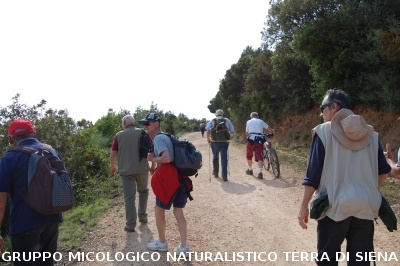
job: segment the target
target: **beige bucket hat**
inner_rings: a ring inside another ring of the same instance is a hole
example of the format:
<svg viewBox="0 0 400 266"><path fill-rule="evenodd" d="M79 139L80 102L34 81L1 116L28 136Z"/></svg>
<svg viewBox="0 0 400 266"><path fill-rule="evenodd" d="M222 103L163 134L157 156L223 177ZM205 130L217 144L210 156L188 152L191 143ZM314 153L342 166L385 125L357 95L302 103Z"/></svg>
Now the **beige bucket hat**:
<svg viewBox="0 0 400 266"><path fill-rule="evenodd" d="M331 121L331 130L333 134L342 145L351 150L357 151L362 149L368 146L371 141L373 132L374 130L372 126L368 125L362 117L354 114L351 110L343 108L338 112L334 115Z"/></svg>

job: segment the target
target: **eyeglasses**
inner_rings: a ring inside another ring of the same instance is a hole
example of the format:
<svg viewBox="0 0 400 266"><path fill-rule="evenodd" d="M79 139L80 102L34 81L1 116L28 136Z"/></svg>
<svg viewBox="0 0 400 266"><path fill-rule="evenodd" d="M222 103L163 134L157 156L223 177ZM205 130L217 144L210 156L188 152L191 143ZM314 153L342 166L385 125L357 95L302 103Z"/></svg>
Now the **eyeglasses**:
<svg viewBox="0 0 400 266"><path fill-rule="evenodd" d="M156 121L150 121L152 122L148 121L146 122L142 125L147 126L148 126Z"/></svg>
<svg viewBox="0 0 400 266"><path fill-rule="evenodd" d="M326 107L329 107L334 103L336 102L334 100L333 102L322 104L320 107L321 112L323 112Z"/></svg>

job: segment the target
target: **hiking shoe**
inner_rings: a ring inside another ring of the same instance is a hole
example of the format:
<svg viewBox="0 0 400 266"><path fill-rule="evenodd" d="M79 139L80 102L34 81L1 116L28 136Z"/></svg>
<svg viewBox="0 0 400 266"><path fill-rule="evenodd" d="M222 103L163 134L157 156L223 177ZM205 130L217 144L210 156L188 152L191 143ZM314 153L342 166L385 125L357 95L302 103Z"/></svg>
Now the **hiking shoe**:
<svg viewBox="0 0 400 266"><path fill-rule="evenodd" d="M248 175L253 175L253 171L248 169L246 171L247 176Z"/></svg>
<svg viewBox="0 0 400 266"><path fill-rule="evenodd" d="M260 179L263 179L263 174L262 173L258 173L258 176L256 176Z"/></svg>
<svg viewBox="0 0 400 266"><path fill-rule="evenodd" d="M223 181L226 181L224 182L228 181L227 177L223 177Z"/></svg>
<svg viewBox="0 0 400 266"><path fill-rule="evenodd" d="M127 232L135 232L135 229L134 228L130 228L126 227L123 229Z"/></svg>
<svg viewBox="0 0 400 266"><path fill-rule="evenodd" d="M155 251L168 251L168 246L167 242L163 243L158 240L151 242L147 244L147 248L150 250Z"/></svg>
<svg viewBox="0 0 400 266"><path fill-rule="evenodd" d="M139 219L139 222L143 224L147 224L148 222L147 218L143 218L145 219Z"/></svg>
<svg viewBox="0 0 400 266"><path fill-rule="evenodd" d="M185 257L188 257L189 247L187 246L183 247L179 246L175 248L174 251L174 252L176 256L180 256L183 253Z"/></svg>
<svg viewBox="0 0 400 266"><path fill-rule="evenodd" d="M217 178L218 178L218 173L213 173L214 177Z"/></svg>

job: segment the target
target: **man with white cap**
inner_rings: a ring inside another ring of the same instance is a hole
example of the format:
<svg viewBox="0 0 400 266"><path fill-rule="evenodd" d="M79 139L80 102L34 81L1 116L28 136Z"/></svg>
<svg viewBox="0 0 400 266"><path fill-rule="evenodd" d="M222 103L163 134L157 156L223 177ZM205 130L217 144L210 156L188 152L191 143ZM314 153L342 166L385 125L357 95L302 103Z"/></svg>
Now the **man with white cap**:
<svg viewBox="0 0 400 266"><path fill-rule="evenodd" d="M361 262L356 254L368 254L373 251L374 225L374 219L378 218L378 212L382 202L382 198L379 188L390 172L390 167L387 163L380 143L378 133L374 132L373 127L367 124L361 116L354 114L351 110L350 98L343 90L331 89L326 92L320 108L324 122L313 129L313 135L306 175L302 183L304 187L304 193L298 217L299 224L303 229L307 229L308 218L310 213L308 205L313 195L315 202L325 199L327 207L316 216L311 217L318 220L317 233L318 265L338 265L336 255L340 251L341 245L346 238L347 265L370 265L369 258Z"/></svg>

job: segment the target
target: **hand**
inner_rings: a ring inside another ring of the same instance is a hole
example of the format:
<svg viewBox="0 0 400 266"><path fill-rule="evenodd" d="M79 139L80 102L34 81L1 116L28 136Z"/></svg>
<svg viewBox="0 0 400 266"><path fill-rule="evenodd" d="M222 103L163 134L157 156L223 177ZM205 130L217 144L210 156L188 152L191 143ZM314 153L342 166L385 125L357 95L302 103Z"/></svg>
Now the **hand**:
<svg viewBox="0 0 400 266"><path fill-rule="evenodd" d="M110 173L113 177L115 175L116 171L116 167L115 166L111 166L110 169Z"/></svg>
<svg viewBox="0 0 400 266"><path fill-rule="evenodd" d="M386 158L393 160L393 154L391 150L390 144L388 142L386 145L386 151L384 151L384 154Z"/></svg>
<svg viewBox="0 0 400 266"><path fill-rule="evenodd" d="M150 172L151 176L155 171L156 167L156 165L153 161L150 168Z"/></svg>
<svg viewBox="0 0 400 266"><path fill-rule="evenodd" d="M154 161L156 158L155 154L153 153L148 153L147 160L150 162L154 163Z"/></svg>
<svg viewBox="0 0 400 266"><path fill-rule="evenodd" d="M307 226L309 214L309 210L308 206L303 207L303 205L300 209L300 211L298 217L299 224L303 229L307 229Z"/></svg>

